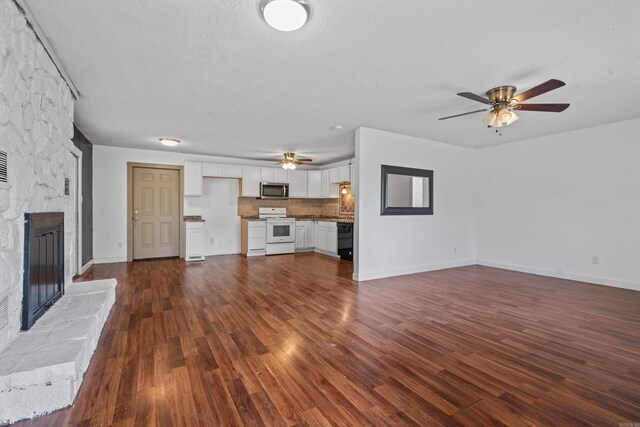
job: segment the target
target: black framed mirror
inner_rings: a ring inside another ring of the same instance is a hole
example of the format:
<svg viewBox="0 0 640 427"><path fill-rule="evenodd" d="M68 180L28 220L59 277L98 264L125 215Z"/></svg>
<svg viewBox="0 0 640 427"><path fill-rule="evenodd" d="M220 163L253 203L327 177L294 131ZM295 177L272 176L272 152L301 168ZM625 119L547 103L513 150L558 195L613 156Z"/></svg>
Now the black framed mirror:
<svg viewBox="0 0 640 427"><path fill-rule="evenodd" d="M428 170L386 165L381 165L381 215L433 215L433 170Z"/></svg>

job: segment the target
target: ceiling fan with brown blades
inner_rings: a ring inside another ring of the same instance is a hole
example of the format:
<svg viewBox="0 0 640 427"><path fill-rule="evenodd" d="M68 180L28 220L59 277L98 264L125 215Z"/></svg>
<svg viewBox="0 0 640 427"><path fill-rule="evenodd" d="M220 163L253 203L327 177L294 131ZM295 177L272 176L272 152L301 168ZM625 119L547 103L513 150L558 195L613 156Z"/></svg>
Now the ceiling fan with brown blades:
<svg viewBox="0 0 640 427"><path fill-rule="evenodd" d="M512 123L519 119L515 112L518 111L561 112L568 108L570 104L522 104L522 102L532 98L559 88L566 84L558 79L551 79L543 83L515 96L516 87L511 85L500 86L493 88L486 92L486 98L469 92L458 93L457 95L485 104L490 105L490 107L465 113L439 118L439 120L444 120L476 113L490 111L484 121L489 127L501 127Z"/></svg>
<svg viewBox="0 0 640 427"><path fill-rule="evenodd" d="M301 157L296 157L296 154L293 152L285 152L283 155L284 159L280 160L276 165L282 165L283 168L292 170L296 168L296 165L299 165L307 163L312 162L312 159Z"/></svg>

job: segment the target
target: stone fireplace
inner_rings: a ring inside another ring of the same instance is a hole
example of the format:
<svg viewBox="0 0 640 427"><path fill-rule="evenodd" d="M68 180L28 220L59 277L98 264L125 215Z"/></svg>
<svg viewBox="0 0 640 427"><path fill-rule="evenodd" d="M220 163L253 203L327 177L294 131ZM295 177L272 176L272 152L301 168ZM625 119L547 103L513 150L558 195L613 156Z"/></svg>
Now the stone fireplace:
<svg viewBox="0 0 640 427"><path fill-rule="evenodd" d="M65 194L65 180L74 176L74 159L72 154L73 116L74 105L71 92L13 1L0 0L0 14L3 18L3 23L0 27L0 40L4 40L0 79L5 97L0 97L0 110L8 114L0 114L0 152L6 154L7 179L0 182L0 353L18 338L23 327L24 272L26 265L25 260L25 213L64 212L63 250L57 254L63 261L60 267L65 283L71 282L74 249L76 244L74 198Z"/></svg>

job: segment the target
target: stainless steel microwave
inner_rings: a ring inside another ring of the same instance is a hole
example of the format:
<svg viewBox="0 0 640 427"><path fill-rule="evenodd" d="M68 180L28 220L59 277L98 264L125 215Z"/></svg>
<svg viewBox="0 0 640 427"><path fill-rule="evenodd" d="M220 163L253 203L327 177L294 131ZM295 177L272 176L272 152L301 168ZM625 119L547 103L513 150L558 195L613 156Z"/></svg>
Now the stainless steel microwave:
<svg viewBox="0 0 640 427"><path fill-rule="evenodd" d="M260 197L265 199L269 198L274 199L287 199L289 196L289 183L277 183L261 182L260 187Z"/></svg>

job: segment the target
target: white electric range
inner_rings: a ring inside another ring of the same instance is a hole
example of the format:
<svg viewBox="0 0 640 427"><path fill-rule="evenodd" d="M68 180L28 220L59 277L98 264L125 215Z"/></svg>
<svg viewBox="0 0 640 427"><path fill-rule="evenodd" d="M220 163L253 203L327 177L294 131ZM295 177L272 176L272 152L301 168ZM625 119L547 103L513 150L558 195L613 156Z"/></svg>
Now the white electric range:
<svg viewBox="0 0 640 427"><path fill-rule="evenodd" d="M266 219L266 255L270 255L291 253L295 253L295 218L287 218L286 213L286 208L260 208L259 210L259 218Z"/></svg>

